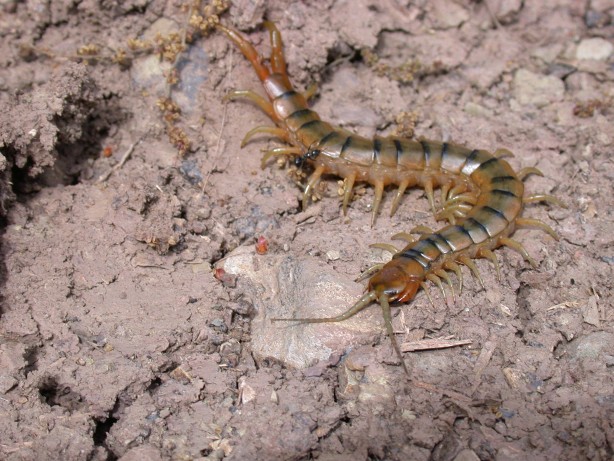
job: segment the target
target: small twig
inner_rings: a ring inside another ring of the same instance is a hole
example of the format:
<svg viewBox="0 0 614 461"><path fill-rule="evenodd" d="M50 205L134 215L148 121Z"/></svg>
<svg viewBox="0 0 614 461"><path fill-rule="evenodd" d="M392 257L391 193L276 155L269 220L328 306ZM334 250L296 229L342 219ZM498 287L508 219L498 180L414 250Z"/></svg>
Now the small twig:
<svg viewBox="0 0 614 461"><path fill-rule="evenodd" d="M496 348L496 343L491 341L486 341L482 349L474 367L474 382L471 388L470 395L473 395L479 386L483 372L490 361L494 352Z"/></svg>
<svg viewBox="0 0 614 461"><path fill-rule="evenodd" d="M129 159L135 148L142 141L142 137L136 141L132 144L129 147L123 155L118 163L106 172L99 176L97 183L101 183L106 181L112 174L114 172L122 168L127 161Z"/></svg>
<svg viewBox="0 0 614 461"><path fill-rule="evenodd" d="M405 343L402 343L400 347L402 352L409 352L422 350L426 350L441 349L460 346L471 344L473 342L470 340L452 340L445 338L437 338L433 339L426 339L418 341L414 341Z"/></svg>
<svg viewBox="0 0 614 461"><path fill-rule="evenodd" d="M497 29L501 28L501 24L494 13L490 7L488 0L484 0L484 4L487 11L494 25L494 28Z"/></svg>
<svg viewBox="0 0 614 461"><path fill-rule="evenodd" d="M554 305L545 310L550 311L563 308L568 308L577 307L581 304L580 303L579 301L567 301L562 303Z"/></svg>

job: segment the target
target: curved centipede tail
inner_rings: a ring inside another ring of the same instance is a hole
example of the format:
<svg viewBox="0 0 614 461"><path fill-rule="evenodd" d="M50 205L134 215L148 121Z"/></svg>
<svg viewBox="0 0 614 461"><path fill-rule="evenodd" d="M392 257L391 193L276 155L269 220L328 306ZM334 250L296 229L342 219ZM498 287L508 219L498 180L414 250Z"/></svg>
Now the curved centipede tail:
<svg viewBox="0 0 614 461"><path fill-rule="evenodd" d="M291 321L304 324L311 323L322 323L341 322L353 316L365 308L377 298L375 291L369 291L364 295L349 309L345 312L335 317L325 318L275 318L271 319L272 322L285 321Z"/></svg>

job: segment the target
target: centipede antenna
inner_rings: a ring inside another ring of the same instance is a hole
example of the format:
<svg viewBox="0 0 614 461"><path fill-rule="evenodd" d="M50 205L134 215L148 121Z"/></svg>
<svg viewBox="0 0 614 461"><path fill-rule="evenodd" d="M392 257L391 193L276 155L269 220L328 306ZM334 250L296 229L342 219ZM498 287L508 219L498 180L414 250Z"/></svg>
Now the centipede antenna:
<svg viewBox="0 0 614 461"><path fill-rule="evenodd" d="M377 299L376 291L370 291L365 294L349 309L345 312L335 317L325 318L274 318L270 320L273 322L283 321L296 322L301 324L316 323L328 323L344 321L353 316L362 310L375 300Z"/></svg>
<svg viewBox="0 0 614 461"><path fill-rule="evenodd" d="M379 303L382 309L384 321L388 336L405 372L407 376L409 376L409 372L407 368L393 330L392 323L392 317L388 297L385 293L382 293L379 298Z"/></svg>

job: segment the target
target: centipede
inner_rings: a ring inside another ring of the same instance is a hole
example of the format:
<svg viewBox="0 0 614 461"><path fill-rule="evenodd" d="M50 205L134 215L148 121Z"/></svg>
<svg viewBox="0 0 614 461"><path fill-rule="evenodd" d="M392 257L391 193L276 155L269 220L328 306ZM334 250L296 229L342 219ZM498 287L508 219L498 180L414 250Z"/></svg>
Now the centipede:
<svg viewBox="0 0 614 461"><path fill-rule="evenodd" d="M386 332L405 372L409 374L392 326L391 305L410 303L421 289L435 308L428 286L436 285L446 300L446 287L454 301L463 288L463 275L461 265L466 266L484 289L484 283L474 259L483 258L491 261L500 278L499 260L493 250L505 246L519 253L534 269L538 265L521 243L511 237L518 228L540 229L559 241L559 235L546 222L522 216L526 203L545 202L564 207L560 199L548 194L525 194L524 179L531 174L544 176L538 168L528 167L515 171L505 159L513 156L512 152L502 148L492 153L481 149L471 149L458 144L422 139L415 140L396 136L366 138L322 120L316 112L310 109L308 102L315 94L314 86L301 93L295 89L288 75L281 34L273 22L265 20L264 25L270 36L270 57L266 60L239 31L227 25L217 24L216 28L228 37L250 63L263 86L266 97L251 90L233 90L224 96L225 102L244 98L256 105L274 122L274 126L257 126L246 133L241 144L243 148L254 136L261 135L280 139L285 145L269 149L262 158L263 167L273 157L288 156L301 166L307 164L313 169L303 189L302 208L307 207L310 197L324 175L343 178L342 209L346 215L356 183L369 183L375 189L370 224L375 224L386 186L397 186L390 212L391 217L395 214L407 189L418 186L423 189L436 220L444 222L445 226L435 231L423 225L392 236L407 243L401 250L390 244L378 243L371 246L390 251L393 255L389 263L373 265L359 279L368 279L365 294L346 311L334 317L322 318L274 318L273 322L322 323L344 321L376 302L382 311ZM436 207L435 192L440 194L440 203ZM458 282L456 292L453 284L452 273Z"/></svg>

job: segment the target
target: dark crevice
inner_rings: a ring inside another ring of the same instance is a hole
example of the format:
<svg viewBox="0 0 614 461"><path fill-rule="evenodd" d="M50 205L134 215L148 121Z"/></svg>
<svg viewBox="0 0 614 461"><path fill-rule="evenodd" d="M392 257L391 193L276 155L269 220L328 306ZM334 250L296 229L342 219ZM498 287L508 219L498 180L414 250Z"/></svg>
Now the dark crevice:
<svg viewBox="0 0 614 461"><path fill-rule="evenodd" d="M104 448L107 454L106 461L116 461L118 457L107 445L106 443L108 435L112 428L119 420L119 413L121 405L120 397L118 397L115 402L113 409L109 412L109 416L105 418L94 418L95 426L92 437L95 446Z"/></svg>
<svg viewBox="0 0 614 461"><path fill-rule="evenodd" d="M79 393L72 390L70 386L60 383L53 377L48 377L39 384L39 394L43 402L44 402L51 407L58 406L63 408L71 412L78 411L84 407L86 403L82 396Z"/></svg>
<svg viewBox="0 0 614 461"><path fill-rule="evenodd" d="M114 424L118 422L118 418L110 416L104 419L96 419L95 422L96 423L94 431L93 438L95 446L104 446L109 432Z"/></svg>

